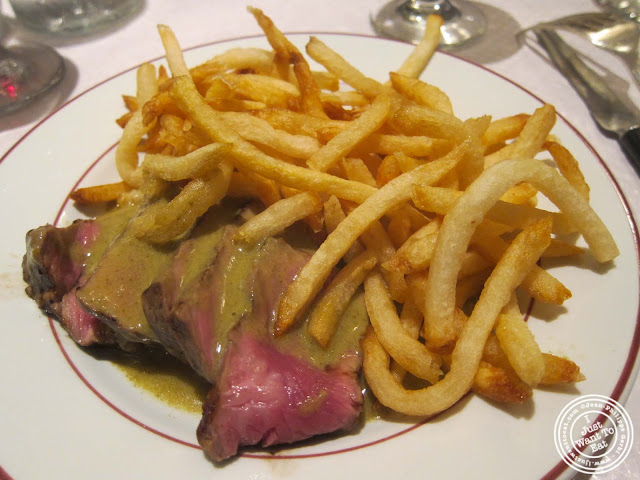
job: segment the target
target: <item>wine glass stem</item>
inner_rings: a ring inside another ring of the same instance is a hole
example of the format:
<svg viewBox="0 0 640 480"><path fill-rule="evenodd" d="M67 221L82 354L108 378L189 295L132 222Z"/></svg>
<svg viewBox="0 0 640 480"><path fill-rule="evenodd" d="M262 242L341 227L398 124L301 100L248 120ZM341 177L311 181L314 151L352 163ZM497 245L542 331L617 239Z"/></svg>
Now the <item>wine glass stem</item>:
<svg viewBox="0 0 640 480"><path fill-rule="evenodd" d="M410 0L400 5L400 9L404 17L413 21L420 21L420 19L424 19L430 14L437 14L441 16L445 22L459 15L458 10L447 0Z"/></svg>

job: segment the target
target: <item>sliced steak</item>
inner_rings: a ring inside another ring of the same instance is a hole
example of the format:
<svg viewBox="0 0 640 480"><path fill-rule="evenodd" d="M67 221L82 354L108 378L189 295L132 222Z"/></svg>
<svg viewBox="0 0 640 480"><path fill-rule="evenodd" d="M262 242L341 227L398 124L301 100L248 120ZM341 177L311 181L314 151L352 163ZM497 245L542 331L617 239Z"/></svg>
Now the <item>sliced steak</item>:
<svg viewBox="0 0 640 480"><path fill-rule="evenodd" d="M95 267L96 262L108 247L113 238L120 234L133 214L133 208L123 208L106 214L94 220L77 220L68 227L60 228L48 225L29 231L26 236L26 253L23 259L23 278L27 284L26 293L33 298L42 310L58 319L73 339L78 343L85 346L93 344L111 344L121 340L96 318L81 310L75 298L75 289L86 280Z"/></svg>
<svg viewBox="0 0 640 480"><path fill-rule="evenodd" d="M233 339L225 360L225 365L216 388L212 389L205 402L203 416L197 431L198 439L205 452L215 461L220 461L235 455L240 445L259 445L265 447L277 444L291 443L319 435L353 428L359 417L363 400L356 367L360 360L347 357L335 368L326 370L315 367L298 357L280 352L267 340L258 340L251 333L239 335Z"/></svg>
<svg viewBox="0 0 640 480"><path fill-rule="evenodd" d="M223 263L218 257L219 253L228 251L231 246L233 226L228 225L236 220L236 210L225 206L223 207L214 207L199 223L189 238L181 244L170 265L142 294L142 303L146 318L154 332L164 347L176 357L186 360L189 352L195 350L189 335L178 333L176 329L184 328L183 324L189 322L180 320L179 313L173 313L178 302L193 289L202 289L204 273L214 265ZM192 299L216 297L216 293L192 295ZM205 376L201 369L197 368L201 375Z"/></svg>
<svg viewBox="0 0 640 480"><path fill-rule="evenodd" d="M210 254L210 263L200 270L199 278L189 282L189 288L183 288L177 298L172 298L176 289L171 286L180 283L181 268L170 269L159 282L154 283L143 295L143 304L155 331L159 332L162 342L171 352L177 348L179 357L185 358L202 377L213 383L218 377L228 333L251 307L250 282L251 265L257 249L237 247L233 242L235 227L230 225L222 229L220 240ZM162 303L162 309L157 308Z"/></svg>
<svg viewBox="0 0 640 480"><path fill-rule="evenodd" d="M197 431L199 441L206 453L216 462L235 455L241 446L259 445L264 446L296 442L313 436L352 428L359 418L363 400L358 375L360 360L357 350L358 341L367 321L363 309L353 325L353 317L341 333L351 340L340 344L330 352L322 351L307 334L306 328L300 328L290 334L274 339L271 334L280 297L310 257L309 253L292 247L281 239L270 239L260 248L250 276L252 308L234 328L225 347L226 355L218 378L204 405L204 414Z"/></svg>

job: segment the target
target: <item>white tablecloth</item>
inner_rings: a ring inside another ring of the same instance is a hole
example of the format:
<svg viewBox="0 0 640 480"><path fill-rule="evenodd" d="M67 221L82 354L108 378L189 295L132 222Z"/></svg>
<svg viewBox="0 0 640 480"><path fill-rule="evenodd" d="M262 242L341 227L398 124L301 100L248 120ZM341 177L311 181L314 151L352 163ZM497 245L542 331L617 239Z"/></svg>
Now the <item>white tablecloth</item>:
<svg viewBox="0 0 640 480"><path fill-rule="evenodd" d="M0 117L0 157L39 121L60 104L99 82L141 62L164 55L154 27L159 23L170 24L184 48L214 41L261 33L251 16L246 11L247 3L259 7L275 20L280 29L286 32L332 32L373 34L368 15L384 4L384 0L257 0L252 2L213 0L149 0L140 14L112 31L82 39L59 39L27 33L14 23L12 11L5 0L2 4L2 14L8 17L9 28L5 35L5 41L15 39L43 41L57 48L66 61L67 74L61 86L35 106L7 117ZM599 132L582 101L555 69L530 48L518 46L513 35L522 28L568 14L596 10L596 5L589 0L537 0L533 1L485 0L480 5L489 17L489 32L476 44L455 53L482 64L516 82L546 101L555 105L558 111L582 133L595 148L612 172L629 202L636 218L640 220L640 180L625 158L616 141ZM640 387L636 387L625 405L636 425L636 440L633 452L624 465L599 478L640 478ZM638 92L623 64L606 53L594 48L587 52L619 76L613 84L626 91L631 99L640 104Z"/></svg>

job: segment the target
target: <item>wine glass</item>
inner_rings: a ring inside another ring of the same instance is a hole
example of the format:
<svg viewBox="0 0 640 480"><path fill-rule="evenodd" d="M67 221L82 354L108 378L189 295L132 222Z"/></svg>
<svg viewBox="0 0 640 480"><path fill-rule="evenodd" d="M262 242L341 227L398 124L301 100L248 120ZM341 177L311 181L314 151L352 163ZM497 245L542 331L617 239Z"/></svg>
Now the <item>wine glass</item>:
<svg viewBox="0 0 640 480"><path fill-rule="evenodd" d="M28 44L4 46L0 43L0 115L12 112L28 104L60 82L65 72L64 61L56 51L47 46L35 44ZM0 41L4 39L6 24L0 16Z"/></svg>
<svg viewBox="0 0 640 480"><path fill-rule="evenodd" d="M58 84L63 77L65 69L64 62L58 53L48 46L32 44L33 45L14 45L6 47L0 45L0 115L12 112L28 104Z"/></svg>
<svg viewBox="0 0 640 480"><path fill-rule="evenodd" d="M441 35L440 46L445 48L457 46L485 32L487 23L484 15L478 6L466 0L395 0L386 4L371 20L374 30L383 36L413 43L418 43L423 37L427 16L431 14L439 14L445 22L441 28Z"/></svg>

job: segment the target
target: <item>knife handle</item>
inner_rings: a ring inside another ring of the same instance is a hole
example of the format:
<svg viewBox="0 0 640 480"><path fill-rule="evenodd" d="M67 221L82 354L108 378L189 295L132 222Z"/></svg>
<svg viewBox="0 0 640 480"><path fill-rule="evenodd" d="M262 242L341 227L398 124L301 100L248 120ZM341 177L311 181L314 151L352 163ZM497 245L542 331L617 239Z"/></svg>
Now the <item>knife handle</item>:
<svg viewBox="0 0 640 480"><path fill-rule="evenodd" d="M621 136L619 141L628 159L635 169L637 174L640 175L640 127L636 127L626 132Z"/></svg>

